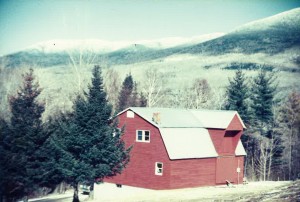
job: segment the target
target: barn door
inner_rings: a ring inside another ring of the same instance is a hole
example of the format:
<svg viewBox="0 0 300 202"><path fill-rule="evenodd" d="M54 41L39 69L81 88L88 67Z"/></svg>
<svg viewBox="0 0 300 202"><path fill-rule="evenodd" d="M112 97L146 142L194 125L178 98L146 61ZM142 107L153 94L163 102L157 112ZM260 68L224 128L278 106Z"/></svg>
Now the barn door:
<svg viewBox="0 0 300 202"><path fill-rule="evenodd" d="M235 178L236 179L237 172L237 167L235 164L235 157L233 156L227 156L225 157L219 157L217 158L216 171L216 184L225 184L226 180L231 181L229 182L234 182Z"/></svg>

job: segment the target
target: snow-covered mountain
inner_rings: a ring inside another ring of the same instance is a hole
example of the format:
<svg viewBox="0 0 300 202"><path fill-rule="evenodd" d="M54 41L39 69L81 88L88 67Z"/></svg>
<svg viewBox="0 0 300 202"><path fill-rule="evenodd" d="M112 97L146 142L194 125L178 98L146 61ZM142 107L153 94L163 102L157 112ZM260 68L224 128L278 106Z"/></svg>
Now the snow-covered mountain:
<svg viewBox="0 0 300 202"><path fill-rule="evenodd" d="M186 48L181 52L186 53L203 53L217 55L215 54L238 53L251 54L258 53L277 54L285 51L289 49L296 49L300 51L300 7L271 17L248 23L223 36L210 41L199 44Z"/></svg>
<svg viewBox="0 0 300 202"><path fill-rule="evenodd" d="M248 23L238 28L227 34L217 33L188 38L183 38L179 37L154 40L124 41L107 41L95 39L85 40L53 40L37 44L15 54L4 56L9 62L7 66L13 67L23 63L36 64L42 66L51 66L69 64L69 54L93 53L95 57L94 63L98 64L105 58L106 62L111 65L124 64L130 64L155 60L162 60L168 57L172 57L184 54L188 54L196 56L202 55L211 56L230 54L252 55L257 54L271 55L288 54L289 59L296 67L300 65L300 7L280 14L256 21Z"/></svg>
<svg viewBox="0 0 300 202"><path fill-rule="evenodd" d="M92 51L98 53L106 53L118 50L127 48L137 44L142 45L148 48L155 49L161 49L168 48L176 46L185 45L185 46L204 42L225 35L224 33L211 33L213 34L208 34L186 38L182 37L173 37L158 39L149 40L127 41L109 41L97 39L75 40L68 40L56 39L42 42L33 45L25 49L24 51L30 51L48 53L54 53L66 51L66 52L75 50L82 51L87 51L85 50Z"/></svg>
<svg viewBox="0 0 300 202"><path fill-rule="evenodd" d="M269 30L279 25L281 25L289 27L300 27L300 8L296 8L285 12L283 12L273 16L259 20L247 23L233 30L232 33L247 32L253 32L258 31Z"/></svg>

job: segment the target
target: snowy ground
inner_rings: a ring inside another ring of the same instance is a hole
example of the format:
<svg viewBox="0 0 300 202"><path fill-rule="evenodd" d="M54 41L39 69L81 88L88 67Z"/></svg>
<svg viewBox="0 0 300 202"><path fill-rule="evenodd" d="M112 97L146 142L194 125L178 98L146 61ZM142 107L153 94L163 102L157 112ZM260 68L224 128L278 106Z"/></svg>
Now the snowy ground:
<svg viewBox="0 0 300 202"><path fill-rule="evenodd" d="M269 182L251 182L246 185L240 185L229 188L225 186L201 187L197 188L191 188L171 190L152 190L126 186L122 186L122 188L118 188L115 184L103 183L105 184L95 185L95 202L101 201L110 202L118 201L119 202L136 202L168 201L173 202L185 201L189 202L208 201L220 202L227 201L276 201L300 201L300 181L292 182L285 181L273 182L267 181ZM54 201L70 202L72 198L66 198L67 196L71 197L73 195L70 192L60 196L62 200L59 200L57 196L52 200L49 196L47 200L43 199L39 201ZM86 201L88 196L81 194L80 197L81 201Z"/></svg>

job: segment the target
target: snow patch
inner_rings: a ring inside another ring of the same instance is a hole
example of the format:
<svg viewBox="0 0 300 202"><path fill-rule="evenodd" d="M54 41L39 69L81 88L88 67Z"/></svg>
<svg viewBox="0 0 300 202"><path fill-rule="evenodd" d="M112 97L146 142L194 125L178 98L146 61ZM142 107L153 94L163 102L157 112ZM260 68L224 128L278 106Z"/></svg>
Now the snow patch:
<svg viewBox="0 0 300 202"><path fill-rule="evenodd" d="M106 53L128 47L132 45L137 44L143 45L149 48L155 48L157 49L168 48L181 45L188 45L200 43L216 38L220 37L224 35L224 33L214 33L208 34L187 38L181 37L173 37L158 39L149 40L123 41L111 41L96 39L74 40L69 40L55 39L38 43L28 47L24 51L40 51L46 53L52 53L64 51L69 51L73 49L84 50L96 52Z"/></svg>
<svg viewBox="0 0 300 202"><path fill-rule="evenodd" d="M250 32L259 30L260 31L267 30L278 24L282 24L291 26L296 26L300 27L300 8L296 8L270 17L255 21L247 23L235 29L230 33L243 32Z"/></svg>

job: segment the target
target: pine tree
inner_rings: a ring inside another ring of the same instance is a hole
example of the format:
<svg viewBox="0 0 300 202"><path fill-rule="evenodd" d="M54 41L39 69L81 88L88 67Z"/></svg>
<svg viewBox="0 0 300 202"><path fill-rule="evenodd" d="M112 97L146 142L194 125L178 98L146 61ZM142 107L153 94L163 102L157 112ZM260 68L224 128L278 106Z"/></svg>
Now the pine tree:
<svg viewBox="0 0 300 202"><path fill-rule="evenodd" d="M243 70L237 70L233 79L229 79L229 84L226 89L227 101L225 105L225 109L230 110L237 110L242 119L246 124L248 124L250 119L249 114L249 108L248 104L249 94L249 89L247 84L246 81L247 80L245 74L241 71Z"/></svg>
<svg viewBox="0 0 300 202"><path fill-rule="evenodd" d="M44 104L37 101L37 98L41 92L38 82L34 82L33 68L23 76L24 81L22 86L18 91L16 96L10 96L9 100L11 113L12 114L9 127L10 132L4 137L4 141L7 146L5 152L8 161L5 161L6 174L4 178L5 184L5 194L8 200L15 200L25 196L24 200L26 201L28 195L38 188L38 182L37 167L38 169L37 155L47 138L47 137L43 131L42 114L44 111Z"/></svg>
<svg viewBox="0 0 300 202"><path fill-rule="evenodd" d="M299 172L300 168L300 161L299 163L300 155L300 150L299 146L300 142L300 92L293 91L281 105L279 109L278 118L277 120L279 127L277 128L282 135L283 136L285 149L284 150L285 158L283 160L286 165L286 169L282 170L287 174L289 180L299 178L300 174Z"/></svg>
<svg viewBox="0 0 300 202"><path fill-rule="evenodd" d="M131 106L132 102L132 93L134 89L134 84L133 79L131 75L127 75L122 84L122 86L121 90L119 94L118 111L119 112Z"/></svg>
<svg viewBox="0 0 300 202"><path fill-rule="evenodd" d="M146 107L147 105L147 100L144 94L141 92L139 95L139 107Z"/></svg>
<svg viewBox="0 0 300 202"><path fill-rule="evenodd" d="M1 202L4 197L5 193L7 193L6 186L7 182L5 180L5 176L7 176L9 174L6 166L8 164L9 160L7 157L8 157L8 153L9 145L7 145L5 141L5 137L9 135L9 127L7 122L1 117L0 118L0 159L0 200Z"/></svg>
<svg viewBox="0 0 300 202"><path fill-rule="evenodd" d="M265 124L271 123L273 120L273 107L275 100L274 96L277 89L277 85L274 83L276 79L276 78L273 73L267 74L267 72L263 70L260 70L260 71L253 81L251 91L251 97L252 103L251 107L252 111L252 119L254 124L260 123Z"/></svg>
<svg viewBox="0 0 300 202"><path fill-rule="evenodd" d="M251 88L251 121L251 128L247 130L250 130L254 138L252 144L252 150L249 154L256 164L251 167L256 167L255 171L257 176L262 180L266 180L271 176L271 172L273 165L281 155L281 139L279 135L273 129L276 125L274 117L274 106L276 102L275 97L276 90L277 88L277 84L275 84L276 78L273 73L267 74L267 72L261 69L258 74L253 80Z"/></svg>
<svg viewBox="0 0 300 202"><path fill-rule="evenodd" d="M119 112L129 107L144 107L147 105L147 101L144 95L143 94L139 94L137 88L138 84L137 83L133 81L133 79L131 75L128 75L124 80L122 86L119 96L118 108L118 112Z"/></svg>
<svg viewBox="0 0 300 202"><path fill-rule="evenodd" d="M96 180L101 182L106 177L113 176L121 172L129 161L129 154L130 148L126 149L124 143L121 139L122 131L117 128L117 123L111 123L112 107L106 99L106 94L103 89L103 84L100 67L96 66L93 70L92 82L84 96L78 96L74 102L73 111L69 120L66 120L64 125L66 129L60 141L64 145L60 146L65 150L67 154L71 154L68 158L68 162L70 165L65 164L65 170L63 171L65 178L74 188L74 194L73 201L78 201L78 184L82 183L90 185L90 197L93 198L93 185Z"/></svg>

